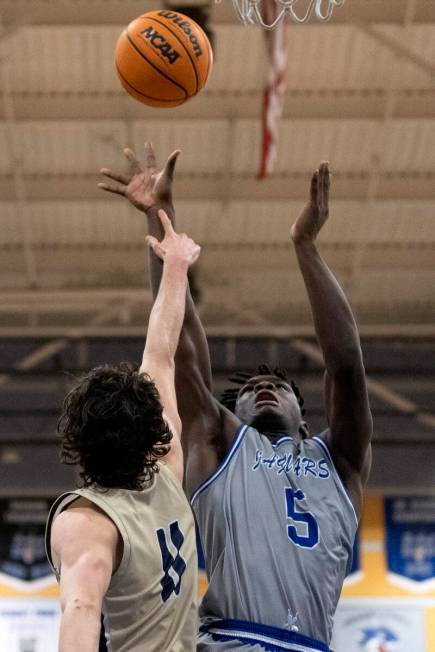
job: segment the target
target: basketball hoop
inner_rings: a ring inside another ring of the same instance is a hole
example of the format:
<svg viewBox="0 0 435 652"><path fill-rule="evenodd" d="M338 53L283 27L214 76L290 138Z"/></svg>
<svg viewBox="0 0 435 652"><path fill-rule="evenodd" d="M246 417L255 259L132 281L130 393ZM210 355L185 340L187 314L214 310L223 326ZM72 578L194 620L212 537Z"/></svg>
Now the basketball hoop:
<svg viewBox="0 0 435 652"><path fill-rule="evenodd" d="M266 29L273 30L287 15L293 21L297 23L306 23L314 13L318 20L322 22L329 21L335 8L343 6L346 0L310 0L304 15L302 12L296 13L295 7L300 0L275 0L277 7L277 14L272 22L265 22L264 12L262 16L261 4L262 0L232 0L237 14L243 24L248 25L258 25ZM219 2L222 0L215 0Z"/></svg>

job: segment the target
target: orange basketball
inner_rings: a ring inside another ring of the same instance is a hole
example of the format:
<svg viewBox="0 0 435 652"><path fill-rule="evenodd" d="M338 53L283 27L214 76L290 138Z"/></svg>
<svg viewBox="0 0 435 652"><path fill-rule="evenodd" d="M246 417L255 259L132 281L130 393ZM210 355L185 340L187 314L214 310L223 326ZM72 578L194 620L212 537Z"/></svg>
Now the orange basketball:
<svg viewBox="0 0 435 652"><path fill-rule="evenodd" d="M119 37L116 47L115 59L118 75L123 86L130 95L146 105L157 107L173 107L181 104L198 93L205 84L213 64L213 54L209 40L201 28L190 18L180 13L169 10L156 10L140 16L131 22Z"/></svg>

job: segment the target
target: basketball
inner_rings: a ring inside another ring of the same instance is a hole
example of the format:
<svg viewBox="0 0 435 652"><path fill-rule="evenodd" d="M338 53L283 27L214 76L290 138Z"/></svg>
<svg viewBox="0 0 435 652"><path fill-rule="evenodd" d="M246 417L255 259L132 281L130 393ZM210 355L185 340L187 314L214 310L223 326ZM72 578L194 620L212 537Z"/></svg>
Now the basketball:
<svg viewBox="0 0 435 652"><path fill-rule="evenodd" d="M115 60L118 76L125 90L133 97L144 104L155 107L173 107L182 104L195 95L204 87L212 67L213 55L210 43L206 35L199 25L190 18L178 12L167 10L155 10L140 16L131 22L119 37L116 47Z"/></svg>

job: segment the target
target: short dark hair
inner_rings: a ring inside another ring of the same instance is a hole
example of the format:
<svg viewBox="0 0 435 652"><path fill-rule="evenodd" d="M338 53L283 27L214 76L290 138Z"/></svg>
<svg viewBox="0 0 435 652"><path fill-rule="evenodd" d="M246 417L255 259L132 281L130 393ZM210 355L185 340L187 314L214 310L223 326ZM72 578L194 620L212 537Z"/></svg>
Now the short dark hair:
<svg viewBox="0 0 435 652"><path fill-rule="evenodd" d="M96 484L106 488L121 488L141 491L153 478L154 474L158 472L157 459L168 453L172 434L163 416L163 410L158 391L153 381L145 374L139 373L136 367L124 362L114 366L99 366L87 373L65 398L61 415L58 424L58 434L62 437L61 459L64 464L79 464L82 469L80 476L84 487Z"/></svg>
<svg viewBox="0 0 435 652"><path fill-rule="evenodd" d="M266 364L260 364L256 374L243 371L237 372L229 378L229 381L237 385L237 387L230 387L225 389L220 396L220 402L228 409L234 413L236 408L237 398L241 387L246 384L249 380L257 375L267 375L277 377L289 383L298 401L302 418L306 412L304 406L304 400L298 387L294 381L289 379L285 370L279 367L272 368ZM309 435L309 431L306 422L302 419L299 429L300 436L305 440Z"/></svg>

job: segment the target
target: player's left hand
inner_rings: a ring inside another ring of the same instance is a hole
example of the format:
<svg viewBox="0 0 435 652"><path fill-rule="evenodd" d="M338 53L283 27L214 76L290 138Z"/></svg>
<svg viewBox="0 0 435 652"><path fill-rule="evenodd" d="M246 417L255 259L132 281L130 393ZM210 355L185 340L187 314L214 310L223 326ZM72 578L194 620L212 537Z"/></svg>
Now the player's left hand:
<svg viewBox="0 0 435 652"><path fill-rule="evenodd" d="M123 151L129 163L129 172L125 175L114 172L107 168L103 168L99 171L110 181L99 182L98 186L103 190L124 196L139 210L146 211L156 206L164 206L172 202L172 183L176 161L181 151L176 150L169 156L163 170L158 170L154 151L151 143L145 142L145 166L141 165L134 152L128 148Z"/></svg>
<svg viewBox="0 0 435 652"><path fill-rule="evenodd" d="M295 244L305 241L314 241L329 216L329 199L330 181L329 162L323 161L314 173L312 177L310 191L310 200L305 206L293 225L291 231L291 235L292 239Z"/></svg>

